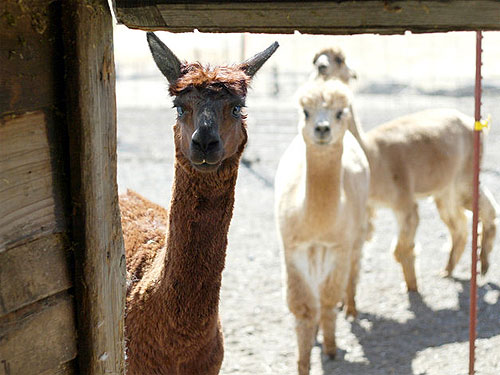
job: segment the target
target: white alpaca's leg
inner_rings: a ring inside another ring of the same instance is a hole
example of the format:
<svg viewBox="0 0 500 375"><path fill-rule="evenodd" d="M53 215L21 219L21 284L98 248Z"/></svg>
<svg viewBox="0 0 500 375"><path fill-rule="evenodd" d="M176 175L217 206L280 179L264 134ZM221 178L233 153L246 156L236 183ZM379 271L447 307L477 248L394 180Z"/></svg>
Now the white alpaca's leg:
<svg viewBox="0 0 500 375"><path fill-rule="evenodd" d="M359 237L357 241L355 242L351 256L351 260L349 278L346 290L347 303L346 310L346 315L348 316L357 317L357 312L355 298L357 285L359 278L360 268L362 253L362 248L364 244L366 235L366 229L362 229Z"/></svg>
<svg viewBox="0 0 500 375"><path fill-rule="evenodd" d="M445 270L445 276L450 276L464 251L467 239L467 220L464 209L456 196L454 187L445 191L438 196L435 197L435 203L441 218L448 228L450 235L451 245L448 263Z"/></svg>
<svg viewBox="0 0 500 375"><path fill-rule="evenodd" d="M482 224L481 247L480 259L481 261L481 274L484 275L487 273L489 266L489 254L491 253L496 234L497 222L498 221L497 216L499 211L498 206L492 194L486 187L480 186L479 209L479 218Z"/></svg>
<svg viewBox="0 0 500 375"><path fill-rule="evenodd" d="M310 367L310 356L317 330L319 318L319 305L317 299L311 291L309 286L294 266L287 266L287 300L290 311L294 314L298 348L298 375L308 375Z"/></svg>
<svg viewBox="0 0 500 375"><path fill-rule="evenodd" d="M321 304L320 324L323 334L323 350L331 359L335 358L337 348L336 345L335 335L336 327L336 320L337 314L335 305L325 305Z"/></svg>
<svg viewBox="0 0 500 375"><path fill-rule="evenodd" d="M415 269L414 241L417 227L419 222L418 209L417 203L411 200L399 206L396 215L399 226L399 234L397 244L394 253L396 260L401 264L408 291L418 291L417 285Z"/></svg>
<svg viewBox="0 0 500 375"><path fill-rule="evenodd" d="M497 223L498 221L497 216L500 211L500 209L491 192L485 186L480 186L479 195L479 220L482 225L482 229L480 239L481 251L480 255L481 265L481 274L485 275L487 273L489 266L489 255L492 250L496 234ZM472 211L472 198L470 194L467 194L463 199L463 206L468 210ZM472 191L472 186L468 185L463 190L469 193Z"/></svg>
<svg viewBox="0 0 500 375"><path fill-rule="evenodd" d="M323 334L323 350L330 358L334 358L336 354L336 340L335 336L337 311L336 306L341 301L350 282L350 265L352 252L348 252L349 256L345 258L338 258L336 265L322 285L320 287L320 324Z"/></svg>
<svg viewBox="0 0 500 375"><path fill-rule="evenodd" d="M298 350L299 354L298 365L298 375L308 375L310 370L310 357L312 348L314 344L315 333L316 331L317 323L312 320L308 319L301 319L296 317L295 323L295 327L297 336Z"/></svg>

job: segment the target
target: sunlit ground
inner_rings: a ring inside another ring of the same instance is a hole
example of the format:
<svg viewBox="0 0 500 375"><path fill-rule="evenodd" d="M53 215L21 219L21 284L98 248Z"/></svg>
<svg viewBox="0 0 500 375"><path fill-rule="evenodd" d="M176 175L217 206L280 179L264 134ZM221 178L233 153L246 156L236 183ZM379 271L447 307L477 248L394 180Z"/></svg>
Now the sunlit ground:
<svg viewBox="0 0 500 375"><path fill-rule="evenodd" d="M273 178L279 158L296 131L298 117L294 97L295 89L311 75L313 55L321 48L339 43L344 49L350 64L358 73L359 80L354 84L355 107L366 130L398 116L425 108L454 107L472 116L475 51L475 33L390 36L341 36L206 34L179 34L157 33L180 58L214 64L239 62L278 40L281 47L257 75L247 101L248 113L249 143L244 155L249 164L241 167L236 192L236 205L229 235L229 244L221 294L221 315L225 338L225 358L221 374L296 374L296 346L292 320L282 294L281 261L273 215ZM417 256L417 272L422 296L408 296L404 289L402 274L390 251L391 242L396 233L396 226L390 210L380 210L375 223L375 239L364 247L362 271L358 291L359 319L349 322L339 313L337 335L339 354L334 362L322 356L320 343L313 349L311 374L388 375L454 375L467 373L470 243L456 271L456 279L443 279L439 275L447 260L447 231L430 199L420 202L420 225L417 234L420 250ZM116 27L115 49L117 69L118 139L118 180L120 192L130 188L163 205L168 205L172 180L173 147L171 127L175 120L165 80L157 70L149 53L143 32ZM487 375L500 374L500 241L497 237L488 276L479 280L477 374ZM483 74L486 89L483 104L483 114L492 114L493 126L486 139L482 181L500 202L500 132L497 125L500 114L500 33L485 33Z"/></svg>

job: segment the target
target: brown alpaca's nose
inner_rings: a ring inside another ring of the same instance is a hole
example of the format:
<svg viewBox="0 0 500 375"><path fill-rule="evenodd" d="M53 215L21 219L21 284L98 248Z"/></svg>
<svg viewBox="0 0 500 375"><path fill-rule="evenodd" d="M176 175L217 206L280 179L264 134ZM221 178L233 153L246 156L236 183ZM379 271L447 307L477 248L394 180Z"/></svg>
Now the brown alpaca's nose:
<svg viewBox="0 0 500 375"><path fill-rule="evenodd" d="M221 140L218 134L209 128L202 127L196 130L192 135L190 149L190 159L192 164L199 169L204 171L208 171L216 169L222 158L224 153Z"/></svg>
<svg viewBox="0 0 500 375"><path fill-rule="evenodd" d="M213 152L218 150L220 146L220 137L209 129L200 128L193 133L191 141L193 149L199 152L207 155Z"/></svg>

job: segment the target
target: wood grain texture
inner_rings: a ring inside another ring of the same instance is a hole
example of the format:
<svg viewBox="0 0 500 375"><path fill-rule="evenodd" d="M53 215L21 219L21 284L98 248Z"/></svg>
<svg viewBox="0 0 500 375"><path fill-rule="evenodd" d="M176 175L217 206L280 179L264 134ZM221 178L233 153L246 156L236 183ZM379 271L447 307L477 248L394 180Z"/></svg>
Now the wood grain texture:
<svg viewBox="0 0 500 375"><path fill-rule="evenodd" d="M380 1L376 0L362 1L233 1L229 2L215 1L198 1L192 2L159 0L150 2L127 0L115 0L115 6L119 21L129 27L151 30L165 30L173 32L187 32L197 29L202 32L245 32L268 33L292 33L297 30L303 33L318 34L351 34L362 33L401 34L408 30L416 33L470 30L500 30L500 2L495 0L459 0L441 1L437 0L425 1L412 0L398 1ZM164 20L161 24L157 16L158 11Z"/></svg>
<svg viewBox="0 0 500 375"><path fill-rule="evenodd" d="M77 360L73 360L68 362L58 365L58 367L50 369L39 374L40 375L71 375L79 373L75 371L76 361Z"/></svg>
<svg viewBox="0 0 500 375"><path fill-rule="evenodd" d="M66 374L70 369L65 364L76 357L76 334L74 318L74 305L72 299L66 292L56 296L48 298L0 318L0 374L12 375L16 374L31 375L43 373L57 373L57 369L66 368Z"/></svg>
<svg viewBox="0 0 500 375"><path fill-rule="evenodd" d="M125 260L118 203L117 182L115 76L113 54L112 20L107 0L72 0L65 3L63 18L66 58L68 131L70 144L71 198L73 205L73 234L75 242L76 285L79 340L79 361L80 371L85 374L124 373L124 318L125 296Z"/></svg>
<svg viewBox="0 0 500 375"><path fill-rule="evenodd" d="M0 6L0 116L5 113L31 111L54 105L60 100L59 96L63 88L63 76L59 73L62 71L63 57L60 46L62 39L58 30L60 22L60 1L48 0L1 0Z"/></svg>
<svg viewBox="0 0 500 375"><path fill-rule="evenodd" d="M72 276L69 271L70 256L68 246L68 241L63 234L53 234L24 244L0 253L0 317L25 306L72 287Z"/></svg>
<svg viewBox="0 0 500 375"><path fill-rule="evenodd" d="M38 111L20 116L5 116L0 119L0 253L17 242L37 236L62 230L65 226L63 215L56 209L62 205L60 193L54 186L54 177L57 172L53 170L46 118L43 112Z"/></svg>

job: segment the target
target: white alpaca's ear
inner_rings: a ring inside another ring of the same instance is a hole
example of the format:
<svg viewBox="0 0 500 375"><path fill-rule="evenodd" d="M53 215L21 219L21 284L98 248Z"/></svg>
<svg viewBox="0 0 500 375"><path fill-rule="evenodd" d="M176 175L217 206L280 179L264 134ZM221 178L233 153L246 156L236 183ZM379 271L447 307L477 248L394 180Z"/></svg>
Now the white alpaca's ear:
<svg viewBox="0 0 500 375"><path fill-rule="evenodd" d="M262 66L273 54L279 46L278 42L275 42L265 50L257 54L251 58L245 61L239 65L241 70L243 70L249 77L253 77L255 74Z"/></svg>
<svg viewBox="0 0 500 375"><path fill-rule="evenodd" d="M167 79L171 85L175 83L180 76L181 75L180 70L181 64L179 60L171 50L152 32L147 32L147 40L154 60L156 64L159 69Z"/></svg>

